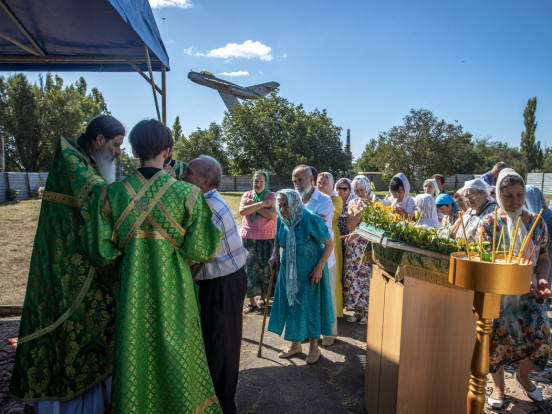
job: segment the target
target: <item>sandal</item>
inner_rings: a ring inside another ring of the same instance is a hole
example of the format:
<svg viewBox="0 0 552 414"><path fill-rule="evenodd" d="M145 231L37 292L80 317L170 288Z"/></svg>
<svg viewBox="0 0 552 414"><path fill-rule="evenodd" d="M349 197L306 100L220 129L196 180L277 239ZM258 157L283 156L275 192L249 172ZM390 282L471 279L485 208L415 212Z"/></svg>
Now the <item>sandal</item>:
<svg viewBox="0 0 552 414"><path fill-rule="evenodd" d="M250 313L258 307L250 304L248 304L244 307L243 312L245 314L246 314Z"/></svg>
<svg viewBox="0 0 552 414"><path fill-rule="evenodd" d="M362 316L362 314L355 312L354 315L348 316L346 320L348 321L346 322L354 323L358 321Z"/></svg>
<svg viewBox="0 0 552 414"><path fill-rule="evenodd" d="M359 324L362 325L367 325L368 321L367 320L367 315L365 315L360 319Z"/></svg>
<svg viewBox="0 0 552 414"><path fill-rule="evenodd" d="M265 309L266 303L264 300L259 300L258 302L257 300L258 307L261 309Z"/></svg>

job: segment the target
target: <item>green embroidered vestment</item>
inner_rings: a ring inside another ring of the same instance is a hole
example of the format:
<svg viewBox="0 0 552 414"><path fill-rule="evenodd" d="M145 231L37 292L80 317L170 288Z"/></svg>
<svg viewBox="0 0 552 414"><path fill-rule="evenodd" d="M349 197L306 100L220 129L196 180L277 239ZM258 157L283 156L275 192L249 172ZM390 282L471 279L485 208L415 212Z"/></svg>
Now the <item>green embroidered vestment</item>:
<svg viewBox="0 0 552 414"><path fill-rule="evenodd" d="M120 280L117 301L115 344L115 358L113 376L113 410L117 413L221 413L215 393L206 359L196 298L188 260L205 262L214 259L223 234L212 224L212 213L200 190L191 184L173 179L160 170L148 181L139 173L127 177L124 181L110 184L98 215L100 223L96 229L86 228L87 235L83 240L97 239L89 250L97 264L108 264L119 251L123 253L120 269Z"/></svg>
<svg viewBox="0 0 552 414"><path fill-rule="evenodd" d="M85 252L80 245L79 233L84 225L83 215L98 199L101 188L108 187L88 158L74 142L62 138L59 142L45 188L33 247L15 362L10 387L10 397L21 402L35 402L47 400L69 400L93 387L111 374L114 332L116 268L96 269L90 265Z"/></svg>

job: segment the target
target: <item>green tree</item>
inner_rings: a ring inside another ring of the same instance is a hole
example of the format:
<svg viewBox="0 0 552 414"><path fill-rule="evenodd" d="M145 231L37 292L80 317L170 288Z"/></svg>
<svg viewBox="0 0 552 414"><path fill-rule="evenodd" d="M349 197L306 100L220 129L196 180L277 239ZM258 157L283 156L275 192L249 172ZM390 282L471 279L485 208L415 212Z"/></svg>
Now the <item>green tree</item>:
<svg viewBox="0 0 552 414"><path fill-rule="evenodd" d="M0 130L5 136L7 170L35 172L47 171L53 158L55 147L61 136L74 139L84 131L87 124L91 119L101 114L109 114L102 94L95 87L87 94L87 82L81 77L75 84L64 87L62 78L57 75L48 74L44 77L40 74L38 83L31 84L25 74L17 74L8 78L0 77Z"/></svg>
<svg viewBox="0 0 552 414"><path fill-rule="evenodd" d="M172 127L172 131L173 137L175 144L182 138L184 137L182 127L180 123L179 116L176 116L175 120Z"/></svg>
<svg viewBox="0 0 552 414"><path fill-rule="evenodd" d="M277 175L280 185L290 176L294 167L302 163L315 166L320 172L325 171L336 173L349 170L351 166L351 156L346 154L341 139L341 128L335 125L325 110L316 109L310 113L305 112L301 104L296 106L284 98L272 92L272 94L234 106L231 111L226 111L222 126L231 167L231 174L249 174L256 169L263 169L273 172Z"/></svg>
<svg viewBox="0 0 552 414"><path fill-rule="evenodd" d="M543 152L540 145L540 141L536 142L535 131L536 131L537 123L535 120L535 114L537 106L537 98L536 97L529 99L523 114L524 118L525 131L521 135L520 153L526 158L527 171L530 172L541 167L543 162Z"/></svg>
<svg viewBox="0 0 552 414"><path fill-rule="evenodd" d="M207 129L203 130L199 128L195 131L189 134L188 138L182 136L174 146L173 155L173 159L188 162L202 154L211 156L219 162L223 170L224 175L229 173L229 163L222 135L222 130L219 124L212 122Z"/></svg>
<svg viewBox="0 0 552 414"><path fill-rule="evenodd" d="M128 153L126 149L122 148L121 154L116 160L117 175L127 176L131 174L135 174L138 168L140 168L140 164L139 159Z"/></svg>
<svg viewBox="0 0 552 414"><path fill-rule="evenodd" d="M368 172L379 171L376 161L377 155L378 140L374 139L369 139L371 140L367 143L363 152L356 162L356 172Z"/></svg>
<svg viewBox="0 0 552 414"><path fill-rule="evenodd" d="M456 158L460 149L465 150L466 145L471 139L471 134L464 132L462 126L456 123L451 124L437 118L431 111L423 109L417 110L412 109L408 115L403 119L404 125L392 127L389 131L380 133L377 146L378 150L376 164L383 175L384 180L390 180L392 176L400 172L406 175L414 189L426 178L438 173L445 175L455 174L460 167L459 162Z"/></svg>

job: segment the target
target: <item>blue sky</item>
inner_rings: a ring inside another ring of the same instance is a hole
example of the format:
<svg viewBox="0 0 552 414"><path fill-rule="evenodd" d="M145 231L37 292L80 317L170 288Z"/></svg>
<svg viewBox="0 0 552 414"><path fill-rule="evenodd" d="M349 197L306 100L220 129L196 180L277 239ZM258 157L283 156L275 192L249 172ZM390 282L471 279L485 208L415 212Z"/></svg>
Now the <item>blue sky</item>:
<svg viewBox="0 0 552 414"><path fill-rule="evenodd" d="M206 71L244 86L273 81L281 83L280 94L296 104L303 104L306 110L327 109L335 124L342 127L344 142L347 127L351 129L353 156L359 157L369 139L400 123L411 108L431 110L438 117L450 122L456 121L475 136L488 136L518 147L523 125L523 111L529 98L537 95L537 140L552 146L552 90L551 85L552 3L544 0L508 1L391 1L289 1L151 0L159 29L170 57L171 70L168 74L168 125L172 125L176 115L180 116L185 135L212 122L221 122L226 108L216 91L193 83L186 78L189 70ZM137 74L83 73L89 85L98 87L106 99L110 111L129 128L142 119L156 116L151 87ZM82 74L62 73L65 82L73 82ZM249 75L232 77L219 74L241 71ZM164 2L181 6L157 7Z"/></svg>

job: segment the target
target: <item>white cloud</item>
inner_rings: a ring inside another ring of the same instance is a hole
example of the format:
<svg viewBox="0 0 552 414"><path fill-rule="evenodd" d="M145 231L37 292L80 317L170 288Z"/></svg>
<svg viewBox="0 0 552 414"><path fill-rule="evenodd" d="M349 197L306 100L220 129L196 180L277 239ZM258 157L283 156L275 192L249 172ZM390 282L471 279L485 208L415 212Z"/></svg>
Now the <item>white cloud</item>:
<svg viewBox="0 0 552 414"><path fill-rule="evenodd" d="M249 72L247 71L236 71L234 72L224 72L220 73L220 75L231 76L233 77L238 76L248 76L249 74Z"/></svg>
<svg viewBox="0 0 552 414"><path fill-rule="evenodd" d="M174 7L185 8L193 7L192 6L191 0L149 0L150 6L153 8Z"/></svg>
<svg viewBox="0 0 552 414"><path fill-rule="evenodd" d="M257 41L247 40L243 44L229 43L224 47L212 50L206 53L195 53L196 56L202 56L222 58L228 59L232 57L257 58L267 61L271 61L273 57L270 53L272 49L269 47ZM193 55L192 48L185 49L185 52Z"/></svg>
<svg viewBox="0 0 552 414"><path fill-rule="evenodd" d="M189 47L191 48L183 49L183 50L185 53L189 55L193 55L193 47Z"/></svg>
<svg viewBox="0 0 552 414"><path fill-rule="evenodd" d="M287 57L287 54L285 53L283 53L282 57L285 58Z"/></svg>

